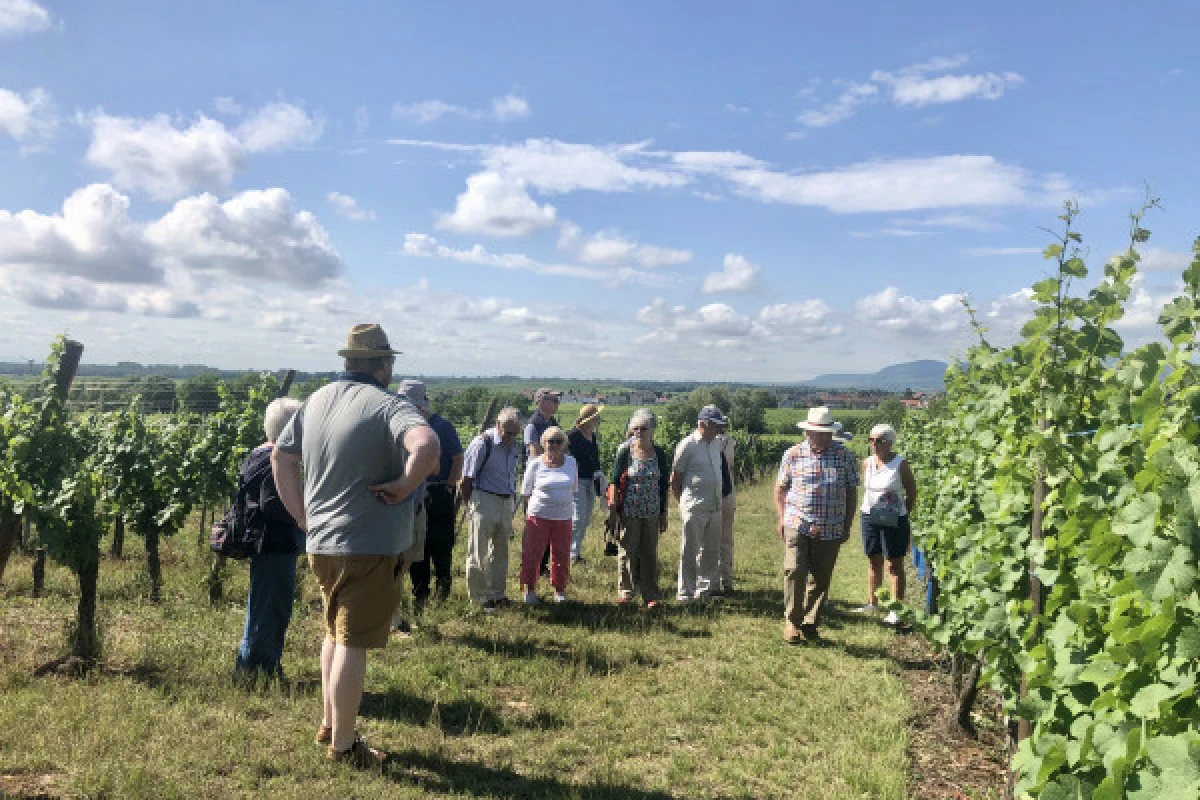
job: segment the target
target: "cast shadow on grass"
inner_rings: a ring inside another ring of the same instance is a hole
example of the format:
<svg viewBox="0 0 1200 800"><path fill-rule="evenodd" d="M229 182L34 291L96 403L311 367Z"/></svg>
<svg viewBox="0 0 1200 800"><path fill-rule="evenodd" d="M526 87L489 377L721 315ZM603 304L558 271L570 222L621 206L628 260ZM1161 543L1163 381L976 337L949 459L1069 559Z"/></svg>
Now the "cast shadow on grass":
<svg viewBox="0 0 1200 800"><path fill-rule="evenodd" d="M613 603L588 603L573 601L563 604L544 603L533 608L516 607L515 612L526 614L543 624L581 628L596 632L618 632L635 634L664 633L684 638L711 638L712 634L707 628L694 628L677 624L676 620L682 621L695 620L701 624L712 620L720 612L715 607L697 604L682 609L670 602L655 610L649 610L633 605L623 607Z"/></svg>
<svg viewBox="0 0 1200 800"><path fill-rule="evenodd" d="M576 798L580 800L670 800L673 795L660 791L644 790L629 786L609 784L571 784L549 777L524 776L508 768L493 767L471 762L453 761L442 756L409 750L394 754L384 774L395 782L419 786L425 792L461 796L526 800L536 798Z"/></svg>
<svg viewBox="0 0 1200 800"><path fill-rule="evenodd" d="M598 649L586 645L578 647L551 642L546 642L526 637L512 638L492 638L473 633L452 637L449 642L479 650L486 653L512 658L529 660L543 658L555 661L563 665L571 665L577 663L584 665L589 673L604 675L616 674L630 667L651 668L659 667L659 659L640 652L634 652L627 658L611 658Z"/></svg>
<svg viewBox="0 0 1200 800"><path fill-rule="evenodd" d="M418 696L397 688L392 688L382 692L365 691L359 713L364 717L401 722L413 725L438 727L446 736L463 736L477 734L506 735L517 729L548 730L561 728L564 724L561 718L542 710L528 715L502 715L497 709L477 700L468 699L445 702Z"/></svg>

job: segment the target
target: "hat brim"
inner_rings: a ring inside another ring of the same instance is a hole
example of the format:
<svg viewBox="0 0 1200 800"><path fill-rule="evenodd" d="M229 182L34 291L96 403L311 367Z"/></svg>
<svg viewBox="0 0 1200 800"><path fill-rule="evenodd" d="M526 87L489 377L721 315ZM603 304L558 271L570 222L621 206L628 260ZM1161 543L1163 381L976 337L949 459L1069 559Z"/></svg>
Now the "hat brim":
<svg viewBox="0 0 1200 800"><path fill-rule="evenodd" d="M594 419L599 418L605 407L601 405L595 412L586 416L578 417L575 421L575 426L586 423Z"/></svg>
<svg viewBox="0 0 1200 800"><path fill-rule="evenodd" d="M338 351L338 356L345 358L367 358L382 357L402 354L402 351L398 351L389 349L359 349L345 348Z"/></svg>
<svg viewBox="0 0 1200 800"><path fill-rule="evenodd" d="M797 423L797 427L807 431L835 433L836 430L832 422L829 426L823 426L807 422L806 420L801 422Z"/></svg>

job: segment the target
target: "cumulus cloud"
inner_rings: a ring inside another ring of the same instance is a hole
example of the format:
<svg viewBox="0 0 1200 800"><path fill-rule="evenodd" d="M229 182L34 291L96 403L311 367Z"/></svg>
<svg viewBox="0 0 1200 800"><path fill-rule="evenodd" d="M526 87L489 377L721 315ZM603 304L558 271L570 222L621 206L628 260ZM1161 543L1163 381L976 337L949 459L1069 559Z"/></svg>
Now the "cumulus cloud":
<svg viewBox="0 0 1200 800"><path fill-rule="evenodd" d="M129 199L108 185L94 184L77 190L63 202L61 214L45 215L29 210L12 213L0 209L0 265L7 269L30 269L59 275L84 277L107 282L155 282L161 278L161 272L154 264L154 254L143 240L141 230L129 218Z"/></svg>
<svg viewBox="0 0 1200 800"><path fill-rule="evenodd" d="M613 192L645 188L660 188L683 185L687 178L669 170L647 166L645 162L655 159L646 142L624 145L606 145L574 144L548 139L529 139L522 144L490 147L482 160L490 170L524 182L544 193L562 193L581 190Z"/></svg>
<svg viewBox="0 0 1200 800"><path fill-rule="evenodd" d="M641 244L630 240L613 231L603 231L590 236L583 233L580 227L570 222L565 222L561 225L558 247L571 252L584 263L615 266L624 264L637 263L650 269L687 263L693 259L691 251Z"/></svg>
<svg viewBox="0 0 1200 800"><path fill-rule="evenodd" d="M91 140L85 159L91 165L109 172L113 183L122 189L143 191L158 201L175 199L196 188L223 189L231 184L234 174L243 167L248 155L310 143L320 136L324 121L310 116L301 108L285 103L273 103L253 113L233 132L221 122L202 115L185 127L166 114L159 114L147 119L117 117L98 112L90 116Z"/></svg>
<svg viewBox="0 0 1200 800"><path fill-rule="evenodd" d="M843 90L836 100L822 107L803 111L798 118L799 122L809 128L827 127L851 118L860 106L886 99L900 108L922 108L929 105L958 102L971 98L998 99L1008 90L1023 83L1023 76L1013 71L967 74L949 74L967 63L967 56L933 58L927 62L907 66L896 71L873 70L869 82L835 81Z"/></svg>
<svg viewBox="0 0 1200 800"><path fill-rule="evenodd" d="M1140 252L1141 258L1138 264L1142 269L1152 271L1170 271L1181 272L1189 266L1195 256L1194 252L1176 251L1154 246L1146 246Z"/></svg>
<svg viewBox="0 0 1200 800"><path fill-rule="evenodd" d="M401 253L409 257L440 258L468 264L531 272L537 274L593 280L615 286L630 283L649 285L663 285L668 282L668 277L626 267L613 268L587 267L575 265L545 263L519 253L504 254L492 253L481 245L477 244L468 249L456 249L440 243L433 237L422 233L407 233Z"/></svg>
<svg viewBox="0 0 1200 800"><path fill-rule="evenodd" d="M488 109L474 109L452 104L439 100L426 101L410 104L396 104L393 108L393 115L398 118L408 118L424 124L434 122L444 117L452 116L467 119L489 119L501 122L527 118L530 113L530 107L527 101L521 97L510 93L493 99Z"/></svg>
<svg viewBox="0 0 1200 800"><path fill-rule="evenodd" d="M771 334L780 335L796 334L808 339L840 335L844 329L842 325L836 323L834 311L820 298L795 302L774 304L763 307L758 316L759 325Z"/></svg>
<svg viewBox="0 0 1200 800"><path fill-rule="evenodd" d="M221 272L251 279L259 279L302 287L313 287L342 273L344 264L330 242L328 234L310 212L294 210L290 194L281 188L241 192L222 204L214 195L206 194L181 200L163 218L147 227L146 237L166 263L201 272Z"/></svg>
<svg viewBox="0 0 1200 800"><path fill-rule="evenodd" d="M723 269L718 272L709 273L705 278L701 291L706 294L725 292L743 292L752 290L756 287L760 268L749 261L743 256L731 253L724 256Z"/></svg>
<svg viewBox="0 0 1200 800"><path fill-rule="evenodd" d="M45 8L32 0L0 0L0 36L38 32L50 28L53 22L51 15Z"/></svg>
<svg viewBox="0 0 1200 800"><path fill-rule="evenodd" d="M962 302L963 294L944 294L931 300L922 300L909 296L901 295L896 287L888 287L881 292L861 298L855 303L856 315L868 324L883 332L911 335L924 335L960 332L967 327L968 321Z"/></svg>
<svg viewBox="0 0 1200 800"><path fill-rule="evenodd" d="M12 90L0 88L0 134L6 135L19 142L27 142L49 137L55 127L50 96L44 89L36 88L22 94Z"/></svg>
<svg viewBox="0 0 1200 800"><path fill-rule="evenodd" d="M352 221L374 221L378 217L373 210L362 209L354 197L334 191L327 194L327 199L339 215Z"/></svg>
<svg viewBox="0 0 1200 800"><path fill-rule="evenodd" d="M458 196L454 213L439 215L437 227L459 233L507 237L526 236L538 230L553 226L556 220L556 211L552 205L539 206L528 194L523 181L508 179L496 172L482 172L468 177L466 191Z"/></svg>
<svg viewBox="0 0 1200 800"><path fill-rule="evenodd" d="M4 278L6 292L35 308L65 311L102 311L143 316L171 318L196 318L201 316L201 310L195 302L183 298L166 288L141 287L133 288L97 283L83 279L58 276L26 276Z"/></svg>

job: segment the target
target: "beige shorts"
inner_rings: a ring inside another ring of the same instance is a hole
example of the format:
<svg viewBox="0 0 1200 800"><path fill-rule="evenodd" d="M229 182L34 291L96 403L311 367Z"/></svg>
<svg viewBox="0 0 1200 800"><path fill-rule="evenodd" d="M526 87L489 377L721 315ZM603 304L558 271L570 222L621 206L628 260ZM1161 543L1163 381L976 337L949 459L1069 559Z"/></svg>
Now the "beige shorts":
<svg viewBox="0 0 1200 800"><path fill-rule="evenodd" d="M393 612L399 601L399 595L393 575L397 556L335 555L309 554L309 565L320 586L324 602L327 638L341 645L358 648L383 648L389 639Z"/></svg>

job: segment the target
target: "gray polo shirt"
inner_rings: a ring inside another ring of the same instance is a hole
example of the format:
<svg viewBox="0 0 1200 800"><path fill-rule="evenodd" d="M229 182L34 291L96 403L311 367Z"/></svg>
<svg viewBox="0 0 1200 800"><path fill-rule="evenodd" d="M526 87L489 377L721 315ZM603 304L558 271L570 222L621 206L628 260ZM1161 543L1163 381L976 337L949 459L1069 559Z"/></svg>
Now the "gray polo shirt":
<svg viewBox="0 0 1200 800"><path fill-rule="evenodd" d="M406 431L427 423L410 403L371 384L340 380L319 389L305 402L279 436L275 446L283 452L301 456L304 469L304 500L308 526L305 551L314 554L337 555L396 555L410 548L413 542L413 496L395 505L384 504L366 488L402 477L408 454L401 444Z"/></svg>
<svg viewBox="0 0 1200 800"><path fill-rule="evenodd" d="M680 501L681 508L684 512L697 511L715 511L721 509L721 491L722 487L720 463L721 443L716 437L710 442L705 442L698 431L682 439L676 448L672 470L682 474L682 493Z"/></svg>

